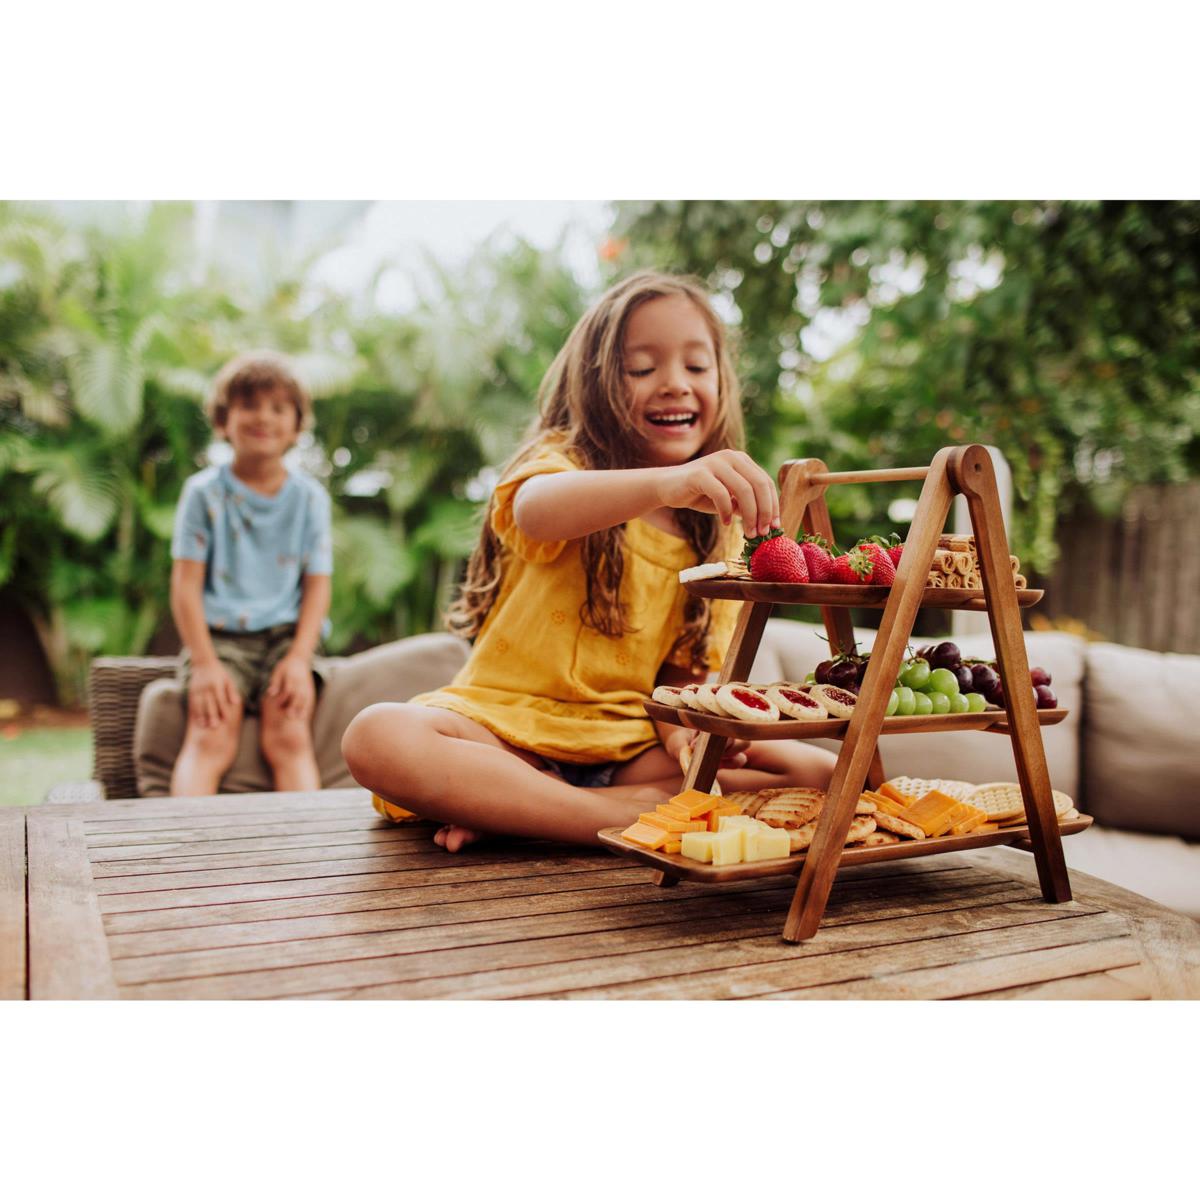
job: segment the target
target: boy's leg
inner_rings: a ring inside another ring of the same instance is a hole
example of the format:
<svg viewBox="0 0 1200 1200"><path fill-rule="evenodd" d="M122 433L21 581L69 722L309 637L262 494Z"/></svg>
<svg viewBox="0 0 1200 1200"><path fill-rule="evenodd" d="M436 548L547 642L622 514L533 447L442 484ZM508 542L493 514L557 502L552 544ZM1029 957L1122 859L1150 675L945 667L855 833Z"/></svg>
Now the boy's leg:
<svg viewBox="0 0 1200 1200"><path fill-rule="evenodd" d="M279 791L313 791L321 788L320 779L311 732L311 713L300 718L286 711L278 698L263 694L260 701L260 744L262 752L272 771L275 789Z"/></svg>
<svg viewBox="0 0 1200 1200"><path fill-rule="evenodd" d="M205 729L189 718L183 746L176 760L171 779L171 796L200 796L216 794L222 777L232 764L236 756L242 723L243 710L240 697L236 705L226 710L225 719Z"/></svg>
<svg viewBox="0 0 1200 1200"><path fill-rule="evenodd" d="M662 789L641 783L607 788L577 788L532 765L537 757L508 745L482 726L449 710L406 704L376 704L362 711L353 719L342 741L342 752L354 777L361 785L419 815L467 830L545 838L594 845L596 831L607 826L630 824L637 814L663 799ZM447 850L459 847L446 841Z"/></svg>

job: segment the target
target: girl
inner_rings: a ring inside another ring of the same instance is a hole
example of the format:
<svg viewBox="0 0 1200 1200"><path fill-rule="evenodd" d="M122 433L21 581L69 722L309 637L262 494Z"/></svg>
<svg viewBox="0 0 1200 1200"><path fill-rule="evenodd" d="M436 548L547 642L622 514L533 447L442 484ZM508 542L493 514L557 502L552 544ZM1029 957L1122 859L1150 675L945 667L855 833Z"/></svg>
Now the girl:
<svg viewBox="0 0 1200 1200"><path fill-rule="evenodd" d="M625 824L682 789L681 756L695 732L649 721L641 704L656 685L698 682L721 664L739 606L689 597L677 580L680 569L740 552L741 540L781 524L774 480L741 451L743 436L737 384L729 362L723 328L702 288L687 279L642 272L613 287L580 320L548 372L539 393L540 418L496 487L449 626L474 642L471 658L449 686L402 704L377 704L357 714L341 744L354 778L377 794L444 824L434 841L453 852L486 831L593 844L599 828ZM718 779L725 790L827 785L834 756L797 742L729 742Z"/></svg>

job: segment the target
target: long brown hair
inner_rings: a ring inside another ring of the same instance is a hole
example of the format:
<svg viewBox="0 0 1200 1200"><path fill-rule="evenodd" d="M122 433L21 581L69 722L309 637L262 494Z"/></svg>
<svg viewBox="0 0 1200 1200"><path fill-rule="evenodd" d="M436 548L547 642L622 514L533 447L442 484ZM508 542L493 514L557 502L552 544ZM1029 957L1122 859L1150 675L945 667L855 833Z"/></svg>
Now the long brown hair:
<svg viewBox="0 0 1200 1200"><path fill-rule="evenodd" d="M726 448L743 449L744 436L738 384L730 362L725 331L702 285L696 279L642 271L611 287L579 320L542 381L538 396L539 414L518 451L503 468L506 475L549 441L585 470L621 469L641 465L644 450L632 419L630 390L625 379L622 351L626 327L633 312L643 303L665 296L684 296L695 304L710 329L718 372L718 406L713 428L696 458ZM584 537L580 555L587 580L586 598L580 614L584 624L609 637L619 637L630 630L619 596L624 563L624 525L595 532ZM490 526L494 497L489 502L479 542L468 563L460 593L446 615L450 631L472 640L479 632L501 586L501 542ZM708 601L690 595L685 610L685 627L676 647L687 647L694 671L704 671L710 618ZM680 509L677 517L700 562L709 558L721 539L721 527L715 515Z"/></svg>

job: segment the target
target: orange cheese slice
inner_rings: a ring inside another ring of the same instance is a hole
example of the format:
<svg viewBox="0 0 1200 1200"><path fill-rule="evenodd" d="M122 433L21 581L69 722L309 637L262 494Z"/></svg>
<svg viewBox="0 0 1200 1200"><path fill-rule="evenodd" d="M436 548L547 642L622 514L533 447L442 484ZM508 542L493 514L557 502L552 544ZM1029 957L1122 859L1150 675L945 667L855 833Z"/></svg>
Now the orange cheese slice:
<svg viewBox="0 0 1200 1200"><path fill-rule="evenodd" d="M871 798L876 806L877 810L891 816L907 819L908 806L897 802L881 792L871 793Z"/></svg>
<svg viewBox="0 0 1200 1200"><path fill-rule="evenodd" d="M625 829L622 833L622 837L629 841L648 849L659 849L668 841L669 837L668 831L663 829L638 822Z"/></svg>
<svg viewBox="0 0 1200 1200"><path fill-rule="evenodd" d="M695 819L708 813L721 801L721 797L699 791L695 789L690 789L670 799L668 804L672 806L686 810L687 819Z"/></svg>
<svg viewBox="0 0 1200 1200"><path fill-rule="evenodd" d="M676 819L685 820L690 820L691 818L686 808L672 803L657 804L655 811L660 815Z"/></svg>
<svg viewBox="0 0 1200 1200"><path fill-rule="evenodd" d="M927 793L918 800L907 806L903 814L903 818L918 826L930 838L940 836L948 831L952 823L951 814L959 803L953 798L935 790Z"/></svg>
<svg viewBox="0 0 1200 1200"><path fill-rule="evenodd" d="M735 803L718 803L707 815L707 830L712 831L718 831L720 819L725 816L735 816L741 814L741 806Z"/></svg>
<svg viewBox="0 0 1200 1200"><path fill-rule="evenodd" d="M885 782L876 790L878 795L882 795L900 805L906 807L910 804L911 798L900 792L889 784Z"/></svg>
<svg viewBox="0 0 1200 1200"><path fill-rule="evenodd" d="M980 834L994 832L1000 828L997 822L984 822L976 827L973 832Z"/></svg>
<svg viewBox="0 0 1200 1200"><path fill-rule="evenodd" d="M959 836L974 831L987 820L986 812L962 801L950 813L951 818L950 835Z"/></svg>
<svg viewBox="0 0 1200 1200"><path fill-rule="evenodd" d="M682 844L681 840L670 840L666 842L662 848L664 853L672 854L676 854L680 853Z"/></svg>
<svg viewBox="0 0 1200 1200"><path fill-rule="evenodd" d="M702 819L692 821L664 815L656 811L638 814L638 822L663 829L677 836L689 831L706 829L708 824Z"/></svg>

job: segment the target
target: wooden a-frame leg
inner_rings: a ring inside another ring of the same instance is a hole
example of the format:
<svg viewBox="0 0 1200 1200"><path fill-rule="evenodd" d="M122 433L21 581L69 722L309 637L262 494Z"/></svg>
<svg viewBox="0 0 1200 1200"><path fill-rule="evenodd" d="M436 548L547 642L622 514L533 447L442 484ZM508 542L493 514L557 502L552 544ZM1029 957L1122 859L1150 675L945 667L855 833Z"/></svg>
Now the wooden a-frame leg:
<svg viewBox="0 0 1200 1200"><path fill-rule="evenodd" d="M877 744L891 688L884 685L898 674L921 601L939 535L943 529L953 495L946 470L951 448L947 448L935 455L925 479L918 507L881 623L857 705L846 734L811 847L808 852L785 923L783 937L790 942L806 940L818 932L857 802L877 753Z"/></svg>
<svg viewBox="0 0 1200 1200"><path fill-rule="evenodd" d="M991 458L981 446L966 446L955 450L948 469L955 486L966 497L974 534L989 622L1008 715L1008 726L1042 894L1047 903L1071 900L1071 890L1054 807L1047 764L1035 704L1015 587L1009 561L1009 553Z"/></svg>

